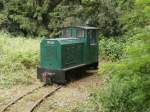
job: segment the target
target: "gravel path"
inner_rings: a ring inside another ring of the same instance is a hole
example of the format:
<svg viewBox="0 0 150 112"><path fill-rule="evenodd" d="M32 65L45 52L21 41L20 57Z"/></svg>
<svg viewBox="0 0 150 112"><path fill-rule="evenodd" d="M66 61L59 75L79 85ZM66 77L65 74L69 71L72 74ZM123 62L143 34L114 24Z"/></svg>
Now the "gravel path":
<svg viewBox="0 0 150 112"><path fill-rule="evenodd" d="M87 99L89 95L92 91L100 88L102 83L99 77L97 76L97 72L95 71L88 71L86 74L86 78L85 76L78 80L72 82L65 86L55 94L51 97L50 97L39 106L35 111L36 112L71 112L78 104L79 103ZM24 86L17 86L11 89L1 89L0 92L0 109L2 108L11 101L18 96L40 85L40 83L36 83L36 85ZM19 104L14 105L8 112L27 112L31 105L41 97L45 93L49 90L53 88L53 86L50 86L48 87L36 92L28 97L24 98L26 99L17 103ZM18 108L19 107L21 108Z"/></svg>

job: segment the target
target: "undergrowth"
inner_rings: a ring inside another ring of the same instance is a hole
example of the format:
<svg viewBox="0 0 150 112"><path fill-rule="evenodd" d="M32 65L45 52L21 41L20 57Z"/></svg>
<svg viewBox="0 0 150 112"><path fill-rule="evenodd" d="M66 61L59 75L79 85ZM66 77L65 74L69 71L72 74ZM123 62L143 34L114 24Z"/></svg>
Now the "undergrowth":
<svg viewBox="0 0 150 112"><path fill-rule="evenodd" d="M150 60L150 32L142 29L140 29L140 31L128 38L123 51L124 51L124 55L122 59L120 61L107 63L100 66L100 74L104 74L104 85L102 89L95 92L90 95L89 100L85 103L79 106L75 111L80 112L150 112Z"/></svg>
<svg viewBox="0 0 150 112"><path fill-rule="evenodd" d="M123 53L124 43L125 43L124 38L120 38L119 40L119 38L115 39L116 38L110 38L108 39L104 37L101 37L100 41L99 42L99 52L101 60L112 61L116 61L120 59L121 59L122 55L123 57Z"/></svg>
<svg viewBox="0 0 150 112"><path fill-rule="evenodd" d="M6 87L10 87L14 85L21 84L30 84L34 82L36 74L35 75L36 66L38 63L39 44L39 40L30 38L27 39L23 37L14 37L6 33L2 32L0 32L0 86L1 88Z"/></svg>

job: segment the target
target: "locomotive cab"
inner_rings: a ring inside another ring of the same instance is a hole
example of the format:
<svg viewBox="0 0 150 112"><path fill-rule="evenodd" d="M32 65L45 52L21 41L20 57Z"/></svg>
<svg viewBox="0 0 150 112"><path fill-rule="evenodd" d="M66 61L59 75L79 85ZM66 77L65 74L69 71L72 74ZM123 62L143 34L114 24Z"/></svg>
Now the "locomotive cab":
<svg viewBox="0 0 150 112"><path fill-rule="evenodd" d="M85 30L79 27L78 28L76 27L65 27L62 29L61 38L84 38L85 32Z"/></svg>
<svg viewBox="0 0 150 112"><path fill-rule="evenodd" d="M44 38L41 42L40 49L40 64L38 68L37 69L37 78L41 80L43 82L48 83L50 84L54 82L55 83L63 84L67 82L66 75L67 72L72 70L76 70L81 71L78 69L87 69L92 66L96 68L98 65L98 49L97 32L97 28L93 27L66 27L62 28L62 33L60 37L61 38L49 39Z"/></svg>

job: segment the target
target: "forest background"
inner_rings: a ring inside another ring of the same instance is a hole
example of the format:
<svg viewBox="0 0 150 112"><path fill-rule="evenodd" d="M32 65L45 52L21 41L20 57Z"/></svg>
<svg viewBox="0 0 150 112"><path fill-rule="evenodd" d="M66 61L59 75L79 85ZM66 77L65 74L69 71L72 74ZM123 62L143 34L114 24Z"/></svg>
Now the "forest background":
<svg viewBox="0 0 150 112"><path fill-rule="evenodd" d="M99 28L99 49L100 59L99 74L104 82L104 86L98 91L93 92L89 97L89 100L78 106L74 111L83 112L96 112L100 111L107 112L150 112L150 43L150 0L0 0L0 53L1 60L0 61L0 88L9 88L18 84L32 84L36 79L30 74L35 74L35 68L38 63L39 55L39 48L38 44L42 35L45 35L50 38L57 37L60 33L59 28L65 26L76 26L87 25L94 26ZM21 43L22 47L19 47ZM104 61L106 63L100 63Z"/></svg>

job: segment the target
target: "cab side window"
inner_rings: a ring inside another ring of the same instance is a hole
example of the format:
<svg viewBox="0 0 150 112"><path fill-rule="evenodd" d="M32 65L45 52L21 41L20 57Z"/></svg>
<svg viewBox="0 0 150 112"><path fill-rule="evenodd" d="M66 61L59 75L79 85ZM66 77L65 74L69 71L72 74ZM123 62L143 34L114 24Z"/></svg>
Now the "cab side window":
<svg viewBox="0 0 150 112"><path fill-rule="evenodd" d="M92 30L89 31L90 44L91 45L96 45L96 32Z"/></svg>

